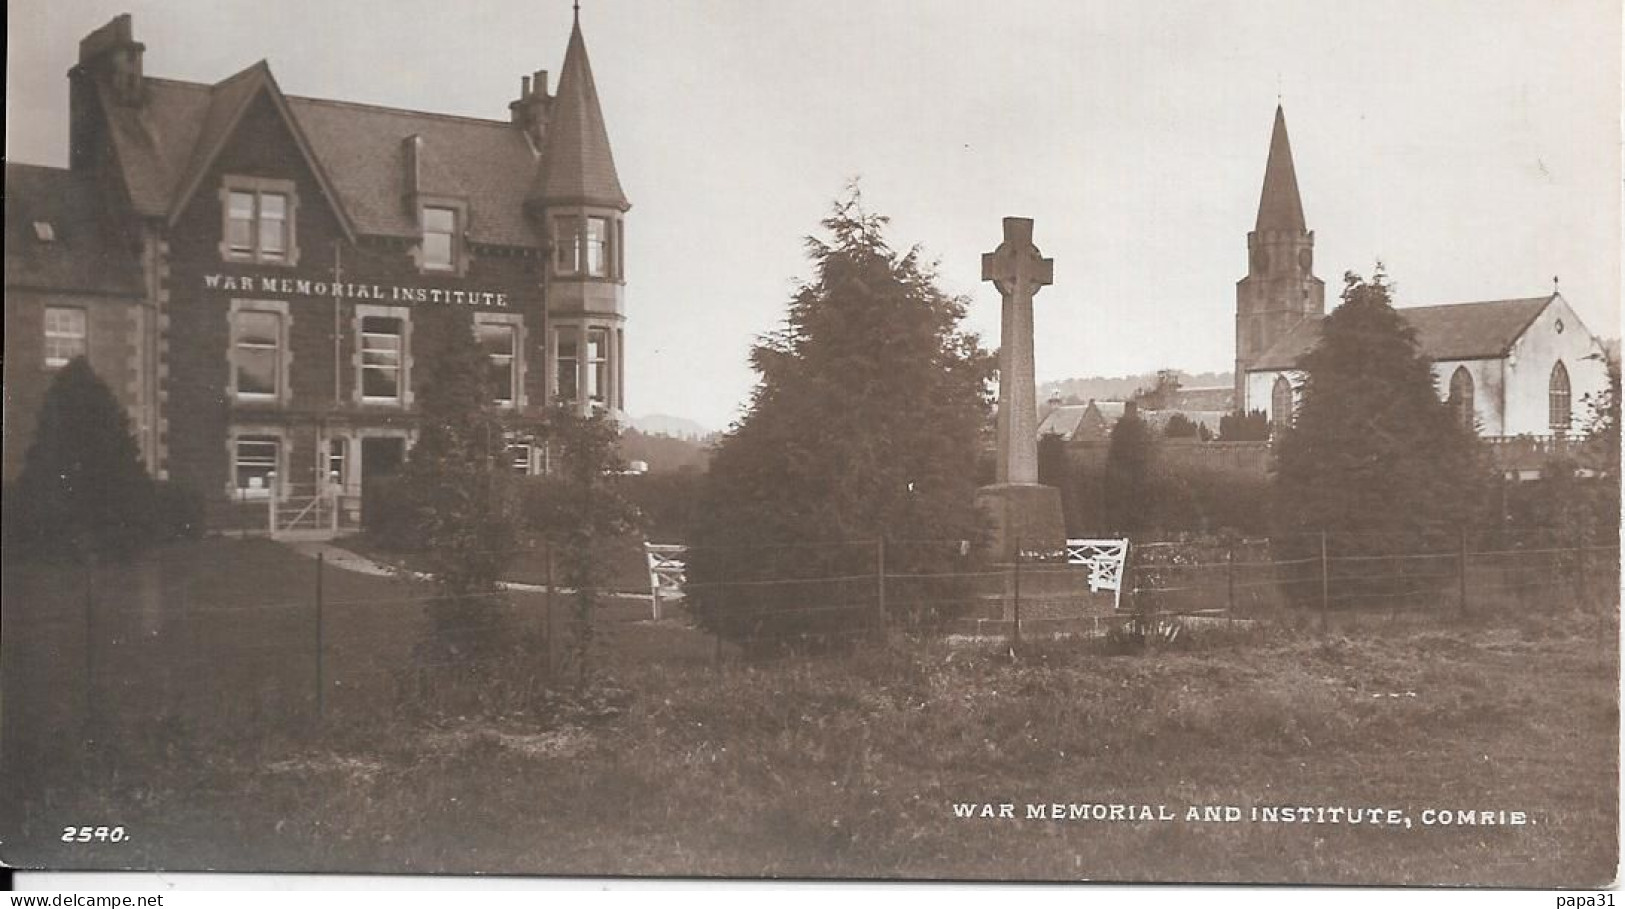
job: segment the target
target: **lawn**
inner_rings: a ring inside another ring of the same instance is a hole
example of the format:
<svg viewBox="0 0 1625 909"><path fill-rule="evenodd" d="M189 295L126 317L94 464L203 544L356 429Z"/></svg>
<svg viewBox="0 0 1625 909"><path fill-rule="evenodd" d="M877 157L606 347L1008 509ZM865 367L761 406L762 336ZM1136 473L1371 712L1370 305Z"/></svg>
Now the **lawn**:
<svg viewBox="0 0 1625 909"><path fill-rule="evenodd" d="M255 721L209 726L176 718L148 734L83 745L71 723L53 733L59 759L18 762L14 738L5 750L4 860L53 866L585 874L1324 882L1594 887L1613 880L1617 847L1617 613L1550 607L1543 612L1373 625L1328 632L1288 623L1192 631L1173 648L1110 656L1101 642L1056 642L1009 653L898 639L840 656L712 666L709 641L674 622L619 622L602 657L617 692L606 709L556 709L494 717L407 718L386 697L342 699L325 719ZM1185 821L1188 806L1341 806L1397 810L1412 826ZM1027 820L1027 804L1149 805L1180 820ZM7 577L7 730L26 671L43 668L66 686L74 674L53 660L21 659L10 617L16 582ZM375 648L387 660L408 658L413 629L357 621L338 649ZM1424 826L1423 813L1444 808L1524 812L1522 826ZM171 692L227 684L237 668L201 658L171 683ZM124 824L128 842L73 845L57 842L66 824ZM1015 818L955 818L954 804L1012 804ZM299 566L262 551L254 563L294 584ZM408 595L385 578L336 599ZM235 632L269 642L273 624L249 625Z"/></svg>

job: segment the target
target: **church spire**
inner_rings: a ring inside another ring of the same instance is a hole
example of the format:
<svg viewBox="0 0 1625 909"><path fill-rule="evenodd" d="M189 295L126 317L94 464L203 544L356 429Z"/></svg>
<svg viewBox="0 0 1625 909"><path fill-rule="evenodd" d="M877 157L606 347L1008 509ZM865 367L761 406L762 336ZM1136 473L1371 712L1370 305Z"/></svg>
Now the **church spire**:
<svg viewBox="0 0 1625 909"><path fill-rule="evenodd" d="M624 210L630 207L619 181L579 20L578 6L548 125L540 198L546 204L578 204L601 205Z"/></svg>
<svg viewBox="0 0 1625 909"><path fill-rule="evenodd" d="M1255 230L1260 231L1307 231L1282 107L1278 104L1276 112Z"/></svg>

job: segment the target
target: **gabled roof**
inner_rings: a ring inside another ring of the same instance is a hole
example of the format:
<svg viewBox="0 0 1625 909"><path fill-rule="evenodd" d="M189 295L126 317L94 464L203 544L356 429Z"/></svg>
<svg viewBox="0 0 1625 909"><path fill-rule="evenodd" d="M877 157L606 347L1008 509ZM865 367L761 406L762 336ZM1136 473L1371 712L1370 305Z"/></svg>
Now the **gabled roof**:
<svg viewBox="0 0 1625 909"><path fill-rule="evenodd" d="M1087 409L1087 405L1056 405L1050 409L1038 426L1037 434L1040 438L1049 434L1056 434L1067 440L1071 439Z"/></svg>
<svg viewBox="0 0 1625 909"><path fill-rule="evenodd" d="M618 179L596 88L578 18L573 27L560 77L557 94L548 117L544 170L535 196L546 203L579 203L603 205L624 210L630 207Z"/></svg>
<svg viewBox="0 0 1625 909"><path fill-rule="evenodd" d="M72 293L109 294L139 298L144 295L143 273L134 248L108 229L112 221L101 216L102 197L93 181L66 169L6 162L5 170L5 286ZM47 225L41 229L50 239L41 238L35 224Z"/></svg>
<svg viewBox="0 0 1625 909"><path fill-rule="evenodd" d="M355 231L342 199L337 194L320 161L270 71L268 63L264 59L213 87L209 104L187 168L171 203L168 218L171 225L178 219L256 99L262 96L268 98L284 121L302 155L333 207L346 236L353 240Z"/></svg>
<svg viewBox="0 0 1625 909"><path fill-rule="evenodd" d="M1533 321L1559 295L1537 297L1401 308L1397 310L1416 331L1419 348L1424 355L1435 361L1499 358L1505 355ZM1322 317L1307 317L1274 344L1249 367L1249 371L1274 370L1295 368L1299 359L1319 342Z"/></svg>
<svg viewBox="0 0 1625 909"><path fill-rule="evenodd" d="M1306 227L1282 106L1277 106L1255 230L1289 231L1304 232Z"/></svg>

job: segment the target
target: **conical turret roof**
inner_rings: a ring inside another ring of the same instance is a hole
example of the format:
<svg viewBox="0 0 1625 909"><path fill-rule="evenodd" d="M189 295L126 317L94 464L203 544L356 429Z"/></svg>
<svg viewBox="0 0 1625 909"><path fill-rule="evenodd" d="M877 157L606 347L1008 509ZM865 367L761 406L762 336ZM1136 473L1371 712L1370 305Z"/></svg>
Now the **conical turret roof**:
<svg viewBox="0 0 1625 909"><path fill-rule="evenodd" d="M1259 231L1307 231L1282 107L1278 105L1276 113L1255 229Z"/></svg>
<svg viewBox="0 0 1625 909"><path fill-rule="evenodd" d="M544 204L593 204L625 209L630 207L618 178L594 80L578 17L573 27L548 123L539 196Z"/></svg>

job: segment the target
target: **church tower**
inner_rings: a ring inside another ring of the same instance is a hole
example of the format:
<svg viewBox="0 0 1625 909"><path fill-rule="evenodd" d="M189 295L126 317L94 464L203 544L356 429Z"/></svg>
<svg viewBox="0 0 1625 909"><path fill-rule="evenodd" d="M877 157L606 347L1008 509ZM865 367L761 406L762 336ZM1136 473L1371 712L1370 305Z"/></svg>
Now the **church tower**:
<svg viewBox="0 0 1625 909"><path fill-rule="evenodd" d="M579 20L578 8L555 96L547 104L541 146L544 163L530 197L531 209L542 219L551 247L546 295L547 323L548 398L574 403L583 414L601 410L618 419L624 414L625 233L624 216L630 206L619 181Z"/></svg>
<svg viewBox="0 0 1625 909"><path fill-rule="evenodd" d="M1266 402L1246 400L1245 372L1258 357L1305 318L1324 315L1324 282L1313 275L1314 232L1307 230L1282 108L1277 106L1255 230L1248 233L1249 268L1247 276L1237 283L1235 390L1235 406L1241 412L1264 408Z"/></svg>

